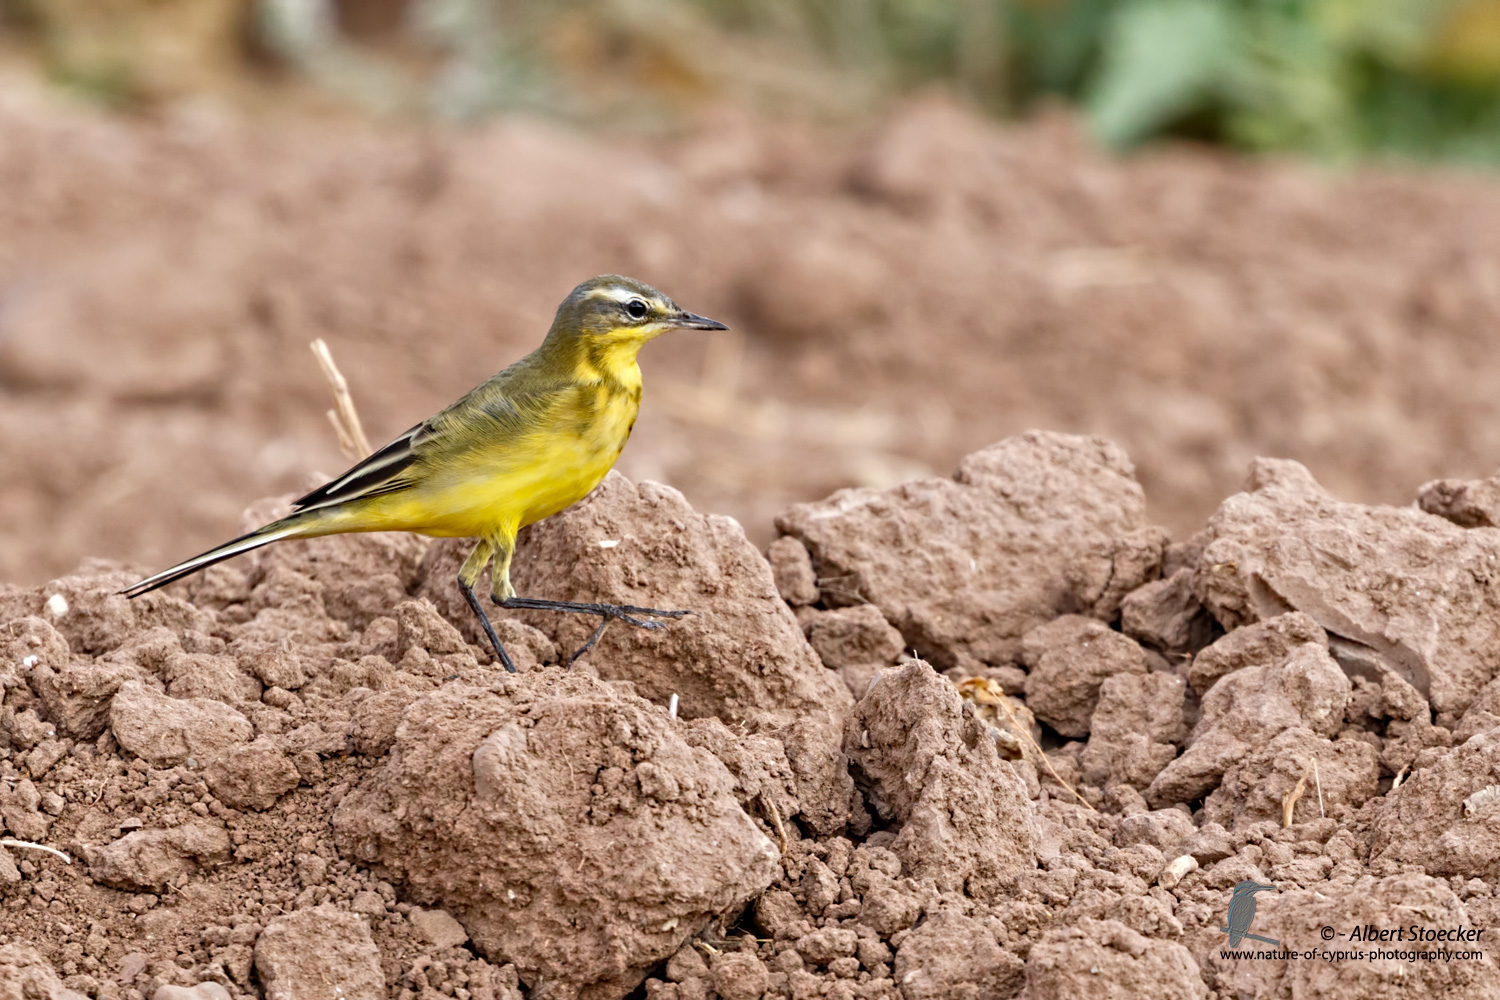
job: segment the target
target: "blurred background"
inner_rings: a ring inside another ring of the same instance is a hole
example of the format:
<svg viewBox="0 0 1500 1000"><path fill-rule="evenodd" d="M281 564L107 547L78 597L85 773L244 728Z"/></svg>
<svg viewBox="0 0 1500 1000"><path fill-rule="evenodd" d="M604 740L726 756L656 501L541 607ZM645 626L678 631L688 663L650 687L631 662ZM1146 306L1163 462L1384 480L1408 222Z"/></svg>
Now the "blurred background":
<svg viewBox="0 0 1500 1000"><path fill-rule="evenodd" d="M333 0L0 0L0 581L39 583L94 555L156 568L230 536L251 499L305 487L347 464L324 414L331 401L307 342L326 338L377 444L410 426L534 346L569 288L597 272L631 273L734 328L728 335L677 335L644 351L647 402L621 470L679 486L699 509L734 514L763 543L779 509L838 489L948 473L963 453L1032 426L1107 434L1129 449L1156 517L1185 536L1236 488L1252 455L1293 456L1344 497L1405 504L1430 477L1489 475L1500 458L1500 0Z"/></svg>

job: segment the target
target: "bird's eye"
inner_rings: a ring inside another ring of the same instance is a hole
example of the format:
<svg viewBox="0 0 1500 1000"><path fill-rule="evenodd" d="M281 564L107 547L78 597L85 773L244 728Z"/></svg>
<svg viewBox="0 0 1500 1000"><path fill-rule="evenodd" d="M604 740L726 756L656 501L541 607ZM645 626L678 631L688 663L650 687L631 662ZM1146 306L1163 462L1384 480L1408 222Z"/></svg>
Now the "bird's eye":
<svg viewBox="0 0 1500 1000"><path fill-rule="evenodd" d="M648 305L644 300L637 298L633 298L626 303L625 310L628 316L635 320L641 320L648 314Z"/></svg>

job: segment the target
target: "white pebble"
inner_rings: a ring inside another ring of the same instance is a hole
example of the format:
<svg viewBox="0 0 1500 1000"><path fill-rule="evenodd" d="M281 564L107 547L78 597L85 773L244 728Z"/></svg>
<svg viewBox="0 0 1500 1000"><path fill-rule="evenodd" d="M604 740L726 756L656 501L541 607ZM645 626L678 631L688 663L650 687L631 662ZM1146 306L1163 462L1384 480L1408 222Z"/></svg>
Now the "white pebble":
<svg viewBox="0 0 1500 1000"><path fill-rule="evenodd" d="M1185 854L1176 858L1165 867L1158 877L1157 881L1160 886L1169 890L1175 887L1187 874L1198 869L1199 865L1195 857L1189 854Z"/></svg>

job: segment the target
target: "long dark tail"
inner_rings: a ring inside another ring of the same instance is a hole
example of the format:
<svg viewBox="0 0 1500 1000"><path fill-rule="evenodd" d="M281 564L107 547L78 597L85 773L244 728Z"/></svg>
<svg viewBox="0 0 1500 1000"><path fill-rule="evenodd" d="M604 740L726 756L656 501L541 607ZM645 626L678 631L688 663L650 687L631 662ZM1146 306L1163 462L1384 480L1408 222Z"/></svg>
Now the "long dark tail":
<svg viewBox="0 0 1500 1000"><path fill-rule="evenodd" d="M294 514L288 517L271 523L145 579L121 591L127 597L134 598L197 572L217 563L276 541L301 535L305 532L308 520L304 515Z"/></svg>

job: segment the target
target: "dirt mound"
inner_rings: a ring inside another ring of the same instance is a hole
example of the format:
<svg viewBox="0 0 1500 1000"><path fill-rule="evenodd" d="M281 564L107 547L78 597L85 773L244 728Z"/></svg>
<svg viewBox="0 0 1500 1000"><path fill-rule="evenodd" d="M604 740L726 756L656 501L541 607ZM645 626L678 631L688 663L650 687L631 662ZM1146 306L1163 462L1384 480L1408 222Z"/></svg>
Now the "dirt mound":
<svg viewBox="0 0 1500 1000"><path fill-rule="evenodd" d="M404 713L386 764L343 800L331 821L343 851L408 889L415 902L441 905L456 916L480 953L496 961L512 960L526 984L545 995L622 996L718 914L739 910L769 885L778 854L733 796L734 777L709 751L691 747L656 705L584 674L549 670L499 680L486 689L452 684L417 700Z"/></svg>
<svg viewBox="0 0 1500 1000"><path fill-rule="evenodd" d="M538 596L627 600L700 612L657 633L612 625L598 647L565 670L587 622L496 616L523 669L509 676L494 666L450 592L457 548L418 540L350 537L274 546L132 603L114 593L130 575L106 566L0 595L0 820L8 837L68 852L72 864L26 843L0 848L0 996L136 1000L300 998L337 985L347 997L577 998L911 1000L962 998L1401 996L1412 982L1433 998L1486 996L1500 980L1488 938L1500 927L1493 811L1500 806L1500 684L1487 664L1490 531L1420 511L1337 502L1295 464L1261 461L1200 534L1175 545L1147 521L1128 460L1099 439L1031 432L970 456L957 476L790 509L764 559L731 521L696 513L675 490L614 476L588 501L524 534L515 579ZM929 643L944 672L908 651L913 636ZM1451 484L1443 496L1483 496L1483 484Z"/></svg>
<svg viewBox="0 0 1500 1000"><path fill-rule="evenodd" d="M770 567L732 518L697 514L678 491L655 483L635 484L613 472L587 500L528 529L512 566L512 580L521 595L585 603L605 594L621 604L693 612L664 629L650 630L614 624L586 657L604 680L630 681L643 696L663 706L676 694L684 718L716 717L730 723L779 732L801 786L796 811L819 832L839 829L847 819L851 791L837 747L852 699L839 680L819 663L787 605L778 597ZM435 543L423 563L421 591L453 620L463 622L472 641L479 638L474 620L452 583L471 542L460 540ZM598 619L530 612L517 617L540 630L567 656L584 645Z"/></svg>
<svg viewBox="0 0 1500 1000"><path fill-rule="evenodd" d="M1489 531L1469 531L1415 508L1366 507L1339 502L1322 490L1304 467L1290 461L1258 461L1251 472L1250 490L1228 500L1210 521L1196 586L1216 618L1227 625L1245 624L1297 610L1315 620L1327 632L1330 649L1348 671L1377 683L1408 684L1430 702L1440 721L1451 724L1468 708L1500 660L1500 587L1488 570L1500 557L1500 537Z"/></svg>
<svg viewBox="0 0 1500 1000"><path fill-rule="evenodd" d="M831 607L867 603L877 606L916 652L943 666L970 669L1014 659L1022 634L1062 613L1077 612L1114 616L1125 593L1158 574L1167 533L1146 524L1144 496L1122 451L1102 440L1030 433L966 457L953 480L923 480L889 491L847 490L818 503L797 505L777 519L778 530L806 546L824 603Z"/></svg>
<svg viewBox="0 0 1500 1000"><path fill-rule="evenodd" d="M982 723L967 712L955 689L919 660L881 675L861 700L850 722L844 745L852 767L863 780L865 798L877 819L900 830L889 846L908 874L931 882L941 891L963 892L979 899L991 899L1006 880L1035 865L1035 827L1023 782L1003 762Z"/></svg>

